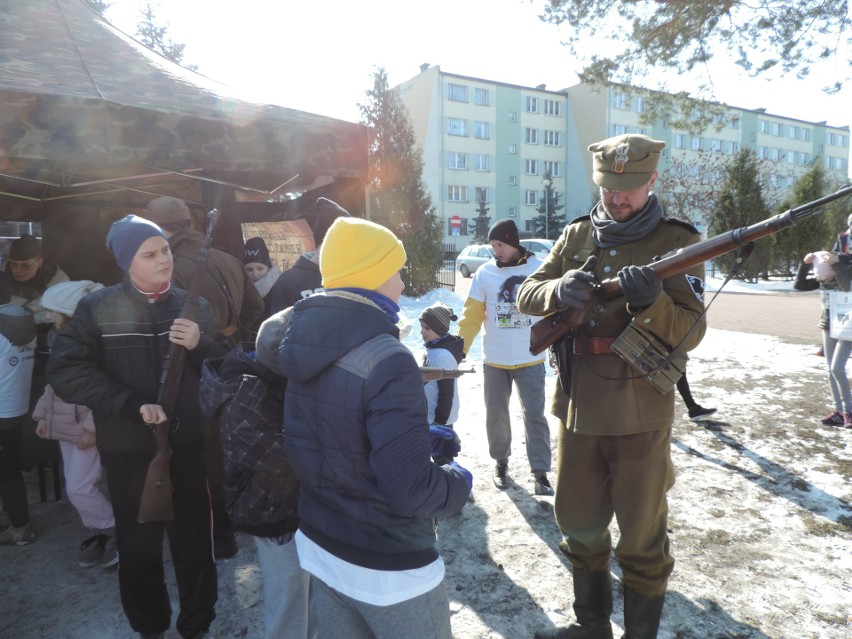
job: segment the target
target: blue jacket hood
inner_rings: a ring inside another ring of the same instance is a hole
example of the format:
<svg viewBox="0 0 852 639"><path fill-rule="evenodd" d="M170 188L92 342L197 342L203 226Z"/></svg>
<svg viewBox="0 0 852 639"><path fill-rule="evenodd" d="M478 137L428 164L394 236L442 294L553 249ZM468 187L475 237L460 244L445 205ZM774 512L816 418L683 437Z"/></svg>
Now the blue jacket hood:
<svg viewBox="0 0 852 639"><path fill-rule="evenodd" d="M299 302L294 306L290 326L282 343L279 358L281 372L291 381L303 382L312 379L337 362L341 357L364 342L382 333L390 334L398 339L400 331L383 310L369 299L347 291L333 290L316 294Z"/></svg>

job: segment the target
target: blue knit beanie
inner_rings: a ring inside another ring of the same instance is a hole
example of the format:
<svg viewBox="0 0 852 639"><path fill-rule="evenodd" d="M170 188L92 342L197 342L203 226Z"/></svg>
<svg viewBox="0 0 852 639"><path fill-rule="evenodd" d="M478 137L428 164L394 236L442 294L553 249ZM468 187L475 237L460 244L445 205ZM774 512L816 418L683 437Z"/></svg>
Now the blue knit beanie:
<svg viewBox="0 0 852 639"><path fill-rule="evenodd" d="M112 224L106 240L108 249L113 253L116 261L123 271L127 272L134 257L140 246L148 239L152 237L165 237L161 228L155 224L141 217L130 214Z"/></svg>

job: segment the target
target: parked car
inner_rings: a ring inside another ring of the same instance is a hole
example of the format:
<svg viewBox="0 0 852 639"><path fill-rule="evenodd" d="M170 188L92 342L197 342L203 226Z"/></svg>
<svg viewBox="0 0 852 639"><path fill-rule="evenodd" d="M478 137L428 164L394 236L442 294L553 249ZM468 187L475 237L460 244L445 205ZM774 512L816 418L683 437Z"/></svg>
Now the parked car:
<svg viewBox="0 0 852 639"><path fill-rule="evenodd" d="M554 240L544 239L520 239L520 245L529 250L542 260L546 258L555 243Z"/></svg>
<svg viewBox="0 0 852 639"><path fill-rule="evenodd" d="M456 259L457 267L463 277L468 278L483 264L494 257L491 247L486 244L475 244L464 247Z"/></svg>

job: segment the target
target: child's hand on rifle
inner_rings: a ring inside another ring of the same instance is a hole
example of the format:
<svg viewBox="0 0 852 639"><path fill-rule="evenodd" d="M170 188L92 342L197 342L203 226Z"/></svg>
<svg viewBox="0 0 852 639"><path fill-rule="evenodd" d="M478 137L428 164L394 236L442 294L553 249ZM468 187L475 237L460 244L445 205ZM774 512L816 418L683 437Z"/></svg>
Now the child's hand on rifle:
<svg viewBox="0 0 852 639"><path fill-rule="evenodd" d="M145 423L151 425L162 423L166 421L167 417L165 412L161 406L157 404L145 404L140 407L140 415Z"/></svg>
<svg viewBox="0 0 852 639"><path fill-rule="evenodd" d="M200 338L200 330L197 324L189 319L181 318L177 318L170 328L169 340L174 343L184 347L188 350L192 350L198 345Z"/></svg>

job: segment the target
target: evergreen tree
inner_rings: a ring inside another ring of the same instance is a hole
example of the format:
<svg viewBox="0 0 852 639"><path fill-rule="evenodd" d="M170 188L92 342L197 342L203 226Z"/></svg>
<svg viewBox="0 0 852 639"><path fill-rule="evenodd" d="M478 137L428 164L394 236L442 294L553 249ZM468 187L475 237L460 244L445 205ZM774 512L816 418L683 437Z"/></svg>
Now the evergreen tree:
<svg viewBox="0 0 852 639"><path fill-rule="evenodd" d="M558 239L566 223L566 215L557 213L564 208L564 204L560 204L561 194L553 188L553 181L550 173L546 173L542 181L545 187L537 209L538 215L535 221L535 237L550 239Z"/></svg>
<svg viewBox="0 0 852 639"><path fill-rule="evenodd" d="M167 35L168 27L159 25L155 9L151 2L146 2L140 14L140 21L137 27L136 35L141 43L166 58L190 70L197 71L197 65L187 65L183 64L185 44L174 43Z"/></svg>
<svg viewBox="0 0 852 639"><path fill-rule="evenodd" d="M485 200L479 200L477 208L477 216L474 221L474 232L471 244L483 244L488 243L488 233L491 225L490 218L487 214L489 210L485 205Z"/></svg>
<svg viewBox="0 0 852 639"><path fill-rule="evenodd" d="M711 235L716 235L734 229L751 225L769 217L770 213L765 203L759 178L756 154L751 149L742 149L724 171L723 185L717 205L712 214L710 226ZM772 243L765 238L755 242L753 252L741 268L737 277L749 281L756 281L761 276L766 277L771 263L772 251ZM716 258L716 262L724 272L730 273L740 253L736 250Z"/></svg>
<svg viewBox="0 0 852 639"><path fill-rule="evenodd" d="M799 263L806 254L813 251L830 249L838 229L828 226L826 217L820 213L798 222L792 229L782 231L772 236L773 250L779 265L791 274L795 273ZM797 180L788 199L779 206L779 213L805 204L826 195L826 175L822 162L818 158L808 170ZM839 228L845 228L845 224Z"/></svg>
<svg viewBox="0 0 852 639"><path fill-rule="evenodd" d="M408 259L403 278L409 294L420 295L436 287L438 273L444 263L441 245L444 230L422 181L423 159L415 138L407 111L397 92L389 88L385 68L379 68L373 75L373 88L367 91L367 103L358 105L362 115L362 121L368 127L369 150L370 213L372 221L384 225L395 233L404 244Z"/></svg>
<svg viewBox="0 0 852 639"><path fill-rule="evenodd" d="M105 12L111 5L110 3L99 0L84 0L88 5L101 16L105 16Z"/></svg>

